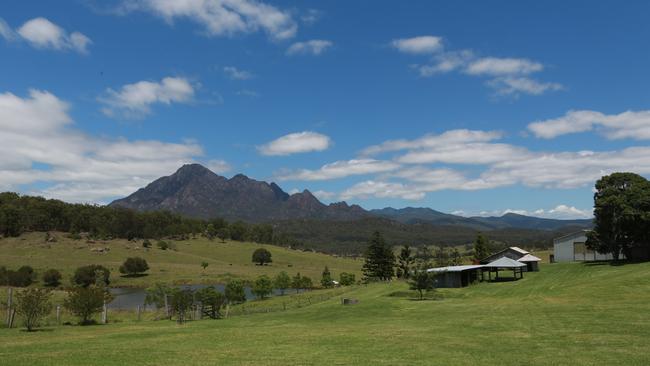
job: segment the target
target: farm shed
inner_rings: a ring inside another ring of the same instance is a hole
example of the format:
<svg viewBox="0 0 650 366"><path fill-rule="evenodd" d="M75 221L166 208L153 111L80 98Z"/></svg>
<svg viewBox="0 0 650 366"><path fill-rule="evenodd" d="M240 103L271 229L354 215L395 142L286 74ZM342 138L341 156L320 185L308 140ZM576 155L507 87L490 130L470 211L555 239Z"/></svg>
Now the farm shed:
<svg viewBox="0 0 650 366"><path fill-rule="evenodd" d="M508 247L481 260L480 263L485 264L492 262L503 257L509 258L513 260L518 260L522 257L530 253L527 251L518 247Z"/></svg>
<svg viewBox="0 0 650 366"><path fill-rule="evenodd" d="M511 259L507 257L502 257L483 266L483 273L488 272L488 278L491 282L493 271L496 275L495 280L500 280L499 271L504 269L513 271L513 279L515 280L523 278L523 273L524 269L527 265L516 260Z"/></svg>
<svg viewBox="0 0 650 366"><path fill-rule="evenodd" d="M539 263L541 259L531 254L526 254L526 255L518 259L519 262L526 264L527 267L524 270L528 272L535 272L539 271Z"/></svg>
<svg viewBox="0 0 650 366"><path fill-rule="evenodd" d="M450 288L465 287L472 283L479 281L481 276L480 274L483 267L482 265L462 265L458 266L453 266L433 268L427 270L427 272L437 273L435 280L435 286L441 288Z"/></svg>
<svg viewBox="0 0 650 366"><path fill-rule="evenodd" d="M611 253L604 254L591 250L586 247L587 236L586 236L589 230L582 230L554 239L554 245L553 262L560 262L583 261L612 260L613 258ZM620 258L623 258L622 253Z"/></svg>

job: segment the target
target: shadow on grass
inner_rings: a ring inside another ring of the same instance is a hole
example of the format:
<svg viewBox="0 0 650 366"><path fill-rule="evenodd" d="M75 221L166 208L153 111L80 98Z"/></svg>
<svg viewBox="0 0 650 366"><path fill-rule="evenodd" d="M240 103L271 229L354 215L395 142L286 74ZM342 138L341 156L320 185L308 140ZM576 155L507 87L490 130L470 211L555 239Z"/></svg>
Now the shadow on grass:
<svg viewBox="0 0 650 366"><path fill-rule="evenodd" d="M491 283L510 282L518 281L522 279L523 278L519 278L505 277L506 278L501 277L497 279L495 278L491 279L493 280L487 280L483 282L486 282Z"/></svg>
<svg viewBox="0 0 650 366"><path fill-rule="evenodd" d="M21 332L30 333L48 332L52 332L55 330L51 328L37 328L35 329L30 330L32 331L25 329L21 329Z"/></svg>
<svg viewBox="0 0 650 366"><path fill-rule="evenodd" d="M129 274L119 276L122 278L136 278L145 277L149 275L150 274L144 273L141 273L137 274Z"/></svg>
<svg viewBox="0 0 650 366"><path fill-rule="evenodd" d="M600 266L604 265L615 266L620 266L637 264L646 262L648 261L642 261L620 260L616 261L612 260L598 260L596 261L586 261L582 263L584 264L582 265L591 267L592 266Z"/></svg>

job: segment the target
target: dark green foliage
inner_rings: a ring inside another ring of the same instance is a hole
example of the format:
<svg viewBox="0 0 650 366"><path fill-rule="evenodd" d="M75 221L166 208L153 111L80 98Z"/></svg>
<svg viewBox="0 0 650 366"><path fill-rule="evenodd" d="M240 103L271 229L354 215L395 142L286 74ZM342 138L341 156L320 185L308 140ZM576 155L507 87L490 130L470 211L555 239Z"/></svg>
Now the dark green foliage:
<svg viewBox="0 0 650 366"><path fill-rule="evenodd" d="M149 270L149 266L145 259L138 257L131 257L126 259L124 263L119 268L120 273L124 274L128 276L135 276L139 274L142 274L148 270Z"/></svg>
<svg viewBox="0 0 650 366"><path fill-rule="evenodd" d="M300 279L301 287L304 290L310 290L314 287L312 279L306 276L302 276L301 281Z"/></svg>
<svg viewBox="0 0 650 366"><path fill-rule="evenodd" d="M263 299L271 294L273 290L273 284L270 278L266 275L262 275L257 278L253 284L252 289L253 294L259 299Z"/></svg>
<svg viewBox="0 0 650 366"><path fill-rule="evenodd" d="M92 316L102 310L104 302L109 302L110 298L104 287L91 285L87 287L74 287L68 290L68 295L64 302L64 307L80 319L80 324L85 325L90 324Z"/></svg>
<svg viewBox="0 0 650 366"><path fill-rule="evenodd" d="M333 281L331 273L328 267L326 266L323 271L322 273L321 284L322 287L327 288L333 287L334 284Z"/></svg>
<svg viewBox="0 0 650 366"><path fill-rule="evenodd" d="M230 234L228 227L223 227L219 229L218 229L216 234L219 239L224 243L225 243L227 238L229 238Z"/></svg>
<svg viewBox="0 0 650 366"><path fill-rule="evenodd" d="M171 290L171 295L169 299L169 305L173 313L176 317L177 322L182 324L187 320L187 316L191 309L194 303L194 292L190 289L175 288Z"/></svg>
<svg viewBox="0 0 650 366"><path fill-rule="evenodd" d="M28 331L31 331L38 326L39 320L49 314L52 308L52 305L50 301L51 295L49 290L37 288L31 288L18 292L16 296L17 301L16 308L16 312L22 319L24 324Z"/></svg>
<svg viewBox="0 0 650 366"><path fill-rule="evenodd" d="M601 253L611 253L616 261L622 252L630 260L650 260L650 183L645 178L633 173L615 173L603 177L595 183L594 206L595 226L593 231L589 233L587 243L588 247Z"/></svg>
<svg viewBox="0 0 650 366"><path fill-rule="evenodd" d="M147 239L145 239L142 244L143 247L148 249L149 248L153 247L152 246L151 242Z"/></svg>
<svg viewBox="0 0 650 366"><path fill-rule="evenodd" d="M159 309L164 308L165 304L165 296L171 296L172 289L165 284L161 283L156 283L155 285L146 289L145 305L149 305L153 304Z"/></svg>
<svg viewBox="0 0 650 366"><path fill-rule="evenodd" d="M88 265L77 268L72 278L72 284L83 287L88 287L92 285L100 284L106 286L110 284L110 270L103 266L99 265Z"/></svg>
<svg viewBox="0 0 650 366"><path fill-rule="evenodd" d="M259 248L254 251L254 252L252 256L252 262L257 264L260 265L265 265L272 262L272 257L271 252L264 248Z"/></svg>
<svg viewBox="0 0 650 366"><path fill-rule="evenodd" d="M408 279L410 277L410 273L415 259L413 256L410 246L406 243L401 249L399 255L397 259L398 263L398 273L397 277Z"/></svg>
<svg viewBox="0 0 650 366"><path fill-rule="evenodd" d="M435 266L438 267L444 267L450 265L450 256L444 245L438 245L435 251L434 256Z"/></svg>
<svg viewBox="0 0 650 366"><path fill-rule="evenodd" d="M355 276L356 275L352 273L342 272L340 275L340 285L343 286L347 286L354 285L356 281Z"/></svg>
<svg viewBox="0 0 650 366"><path fill-rule="evenodd" d="M395 257L390 246L385 241L381 234L379 232L375 232L371 238L365 254L365 262L363 266L363 272L366 280L390 280L394 275Z"/></svg>
<svg viewBox="0 0 650 366"><path fill-rule="evenodd" d="M423 294L426 290L427 292L435 288L435 275L426 271L425 269L418 269L413 272L408 282L411 290L417 290L421 299L419 300L423 299Z"/></svg>
<svg viewBox="0 0 650 366"><path fill-rule="evenodd" d="M166 250L169 249L169 243L161 240L156 243L157 247L162 250Z"/></svg>
<svg viewBox="0 0 650 366"><path fill-rule="evenodd" d="M28 266L23 266L16 270L8 270L4 267L0 267L0 286L27 287L33 283L36 276L34 271L32 267Z"/></svg>
<svg viewBox="0 0 650 366"><path fill-rule="evenodd" d="M246 301L246 297L245 293L244 284L241 280L232 280L226 285L225 290L225 295L227 302L231 304L235 304L242 303Z"/></svg>
<svg viewBox="0 0 650 366"><path fill-rule="evenodd" d="M244 241L246 238L247 230L247 226L244 222L240 221L237 221L229 226L230 237L232 240L239 241Z"/></svg>
<svg viewBox="0 0 650 366"><path fill-rule="evenodd" d="M312 279L306 276L302 276L298 272L292 279L291 284L291 288L295 289L297 294L300 290L308 290L313 288L313 284Z"/></svg>
<svg viewBox="0 0 650 366"><path fill-rule="evenodd" d="M206 227L205 233L206 237L210 240L212 240L216 237L217 233L217 229L215 228L213 224L209 223Z"/></svg>
<svg viewBox="0 0 650 366"><path fill-rule="evenodd" d="M449 257L449 261L448 264L452 266L457 266L462 264L462 257L460 253L457 248L453 248L453 249Z"/></svg>
<svg viewBox="0 0 650 366"><path fill-rule="evenodd" d="M226 301L225 295L218 291L212 286L209 286L196 291L195 294L195 300L199 302L201 306L203 313L208 315L210 318L215 319L221 318L221 314L220 309L225 305Z"/></svg>
<svg viewBox="0 0 650 366"><path fill-rule="evenodd" d="M288 272L282 271L275 277L274 282L274 287L280 290L281 295L285 295L285 290L291 287L291 279L287 273Z"/></svg>
<svg viewBox="0 0 650 366"><path fill-rule="evenodd" d="M490 252L489 243L488 239L483 235L479 234L474 242L473 252L473 256L476 261L479 261L487 257L491 254Z"/></svg>
<svg viewBox="0 0 650 366"><path fill-rule="evenodd" d="M209 265L209 263L204 261L201 263L201 267L203 268L204 271Z"/></svg>
<svg viewBox="0 0 650 366"><path fill-rule="evenodd" d="M50 269L46 271L45 271L42 276L43 284L44 286L51 287L56 287L60 285L62 277L61 273L58 270L54 269Z"/></svg>

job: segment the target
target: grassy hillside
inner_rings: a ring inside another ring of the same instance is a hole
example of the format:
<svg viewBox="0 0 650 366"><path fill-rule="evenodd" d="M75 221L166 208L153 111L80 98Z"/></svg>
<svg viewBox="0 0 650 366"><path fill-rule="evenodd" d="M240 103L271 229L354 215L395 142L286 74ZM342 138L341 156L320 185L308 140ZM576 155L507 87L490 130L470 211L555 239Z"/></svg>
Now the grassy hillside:
<svg viewBox="0 0 650 366"><path fill-rule="evenodd" d="M403 296L407 286L401 282L371 285L354 289L343 296L359 298L360 304L342 307L338 297L298 309L237 317L216 321L197 321L180 326L167 321L127 322L103 326L51 328L47 331L30 334L19 330L0 330L0 357L7 365L118 365L127 364L150 365L191 365L208 364L231 365L400 365L646 365L650 363L647 347L650 334L650 263L620 266L571 264L544 264L539 273L529 273L519 282L485 283L463 289L440 290L443 300L415 301Z"/></svg>
<svg viewBox="0 0 650 366"><path fill-rule="evenodd" d="M59 241L46 244L43 233L29 233L17 238L5 238L0 241L0 265L15 269L22 265L30 265L41 273L48 268L55 268L62 272L65 282L69 278L77 267L89 264L101 264L111 269L111 286L145 286L154 282L181 283L218 283L233 277L252 279L262 274L273 276L283 270L292 275L296 272L312 277L315 282L319 280L323 268L327 265L337 277L341 271L356 273L359 278L362 261L348 258L342 258L321 254L287 249L275 246L241 242L232 242L222 243L218 240L199 239L175 242L177 251L156 249L155 241L151 241L154 247L145 252L141 242L134 243L123 240L99 241L87 244L85 240L71 240L60 234L54 234ZM118 269L122 262L129 256L139 256L146 259L150 268L148 276L133 278L120 277ZM257 266L250 261L254 249L265 246L272 254L273 264L266 266ZM92 252L91 248L111 248L107 253ZM200 266L203 261L210 263L204 271Z"/></svg>

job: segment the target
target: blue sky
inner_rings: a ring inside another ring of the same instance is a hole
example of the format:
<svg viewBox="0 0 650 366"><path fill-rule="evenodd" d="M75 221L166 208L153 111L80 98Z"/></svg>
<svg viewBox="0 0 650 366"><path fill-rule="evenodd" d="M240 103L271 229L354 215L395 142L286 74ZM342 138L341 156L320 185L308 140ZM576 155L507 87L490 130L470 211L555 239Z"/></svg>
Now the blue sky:
<svg viewBox="0 0 650 366"><path fill-rule="evenodd" d="M612 171L633 171L646 176L650 173L650 113L648 109L650 24L644 19L650 8L646 2L610 2L422 1L308 1L194 0L181 3L168 0L98 1L26 1L0 3L0 154L0 188L78 202L105 202L128 194L159 176L171 174L184 162L199 162L228 177L240 172L259 180L275 181L287 191L309 189L325 202L345 200L368 208L422 206L465 215L491 215L511 211L556 218L590 217L594 180Z"/></svg>

